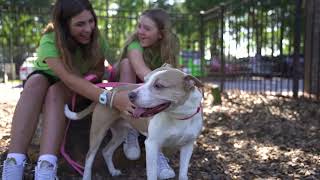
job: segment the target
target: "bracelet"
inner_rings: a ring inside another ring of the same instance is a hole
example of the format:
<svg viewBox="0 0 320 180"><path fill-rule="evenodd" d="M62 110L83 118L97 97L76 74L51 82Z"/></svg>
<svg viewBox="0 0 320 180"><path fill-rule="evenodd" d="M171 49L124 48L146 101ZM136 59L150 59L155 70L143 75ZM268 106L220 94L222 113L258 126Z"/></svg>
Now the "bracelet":
<svg viewBox="0 0 320 180"><path fill-rule="evenodd" d="M110 100L109 107L112 108L115 94L116 94L118 90L116 89L114 89L111 94L111 99Z"/></svg>

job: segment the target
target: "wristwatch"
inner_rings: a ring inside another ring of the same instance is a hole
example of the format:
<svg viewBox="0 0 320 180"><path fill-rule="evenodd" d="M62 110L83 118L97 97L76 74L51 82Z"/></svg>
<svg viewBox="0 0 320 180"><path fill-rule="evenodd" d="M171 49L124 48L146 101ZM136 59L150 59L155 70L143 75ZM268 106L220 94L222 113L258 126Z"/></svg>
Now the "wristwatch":
<svg viewBox="0 0 320 180"><path fill-rule="evenodd" d="M108 99L108 91L104 90L99 96L99 103L100 103L104 105L108 105L109 104Z"/></svg>

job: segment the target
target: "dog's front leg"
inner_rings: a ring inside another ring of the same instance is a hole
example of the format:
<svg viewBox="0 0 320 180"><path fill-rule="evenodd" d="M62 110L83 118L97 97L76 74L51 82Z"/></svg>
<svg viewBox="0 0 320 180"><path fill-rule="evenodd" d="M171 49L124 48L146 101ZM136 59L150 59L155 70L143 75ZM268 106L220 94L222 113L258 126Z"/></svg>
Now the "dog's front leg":
<svg viewBox="0 0 320 180"><path fill-rule="evenodd" d="M189 163L190 161L193 150L193 141L181 147L180 152L180 161L179 176L179 180L188 180L188 175L187 177Z"/></svg>
<svg viewBox="0 0 320 180"><path fill-rule="evenodd" d="M156 142L153 141L148 138L147 138L145 142L146 156L146 161L147 179L150 180L157 180L157 164L158 160L159 146Z"/></svg>

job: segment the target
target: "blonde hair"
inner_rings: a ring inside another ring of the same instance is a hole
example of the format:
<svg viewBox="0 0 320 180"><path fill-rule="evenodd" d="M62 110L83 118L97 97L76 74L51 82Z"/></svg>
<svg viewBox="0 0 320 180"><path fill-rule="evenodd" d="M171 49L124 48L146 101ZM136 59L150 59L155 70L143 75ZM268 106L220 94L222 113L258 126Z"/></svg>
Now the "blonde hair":
<svg viewBox="0 0 320 180"><path fill-rule="evenodd" d="M163 62L161 63L167 63L172 65L175 67L177 66L179 51L179 41L177 37L172 31L171 23L170 18L168 14L165 10L158 8L154 9L150 9L145 11L141 14L141 16L145 16L149 18L153 21L154 21L156 25L163 37L159 42L160 47L160 57ZM123 51L121 55L122 60L125 56L126 50L129 44L134 41L138 41L138 34L136 30L126 41L125 44ZM153 54L150 48L145 48L143 52L143 57L146 62L149 62L151 59Z"/></svg>
<svg viewBox="0 0 320 180"><path fill-rule="evenodd" d="M100 61L104 59L99 47L98 39L99 31L97 27L97 18L95 13L89 1L87 0L57 0L54 6L53 12L52 23L48 24L43 33L46 33L54 31L55 35L56 45L58 49L62 59L61 59L66 69L73 72L78 72L78 70L73 67L72 62L72 56L78 48L81 48L83 58L87 61L89 61L90 69L94 69L98 65ZM75 16L79 14L85 10L90 11L93 16L95 23L95 27L92 33L90 43L86 45L79 45L72 37L70 33L69 26L71 19Z"/></svg>

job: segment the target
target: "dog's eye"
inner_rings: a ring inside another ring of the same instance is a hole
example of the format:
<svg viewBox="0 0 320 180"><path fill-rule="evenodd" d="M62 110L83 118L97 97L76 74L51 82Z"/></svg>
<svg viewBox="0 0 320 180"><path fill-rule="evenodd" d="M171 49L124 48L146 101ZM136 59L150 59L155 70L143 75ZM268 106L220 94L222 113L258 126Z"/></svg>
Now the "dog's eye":
<svg viewBox="0 0 320 180"><path fill-rule="evenodd" d="M154 86L155 89L161 89L165 87L164 85L163 87L163 85L159 83L155 83Z"/></svg>

